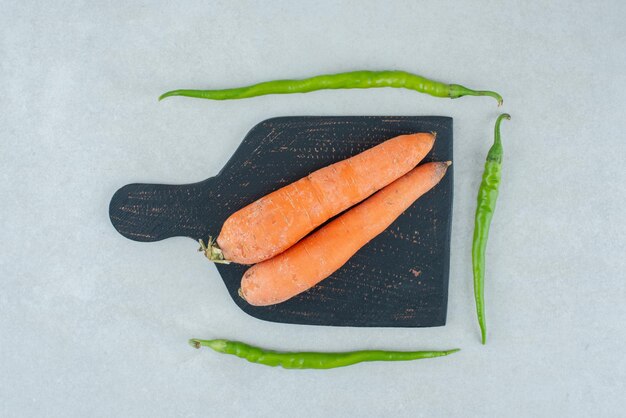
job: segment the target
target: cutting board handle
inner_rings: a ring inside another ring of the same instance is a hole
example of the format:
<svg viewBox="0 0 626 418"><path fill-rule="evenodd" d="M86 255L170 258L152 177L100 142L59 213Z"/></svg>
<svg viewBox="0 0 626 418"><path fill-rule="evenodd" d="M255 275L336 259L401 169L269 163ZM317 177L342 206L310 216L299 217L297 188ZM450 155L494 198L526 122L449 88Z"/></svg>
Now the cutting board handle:
<svg viewBox="0 0 626 418"><path fill-rule="evenodd" d="M182 185L144 184L138 183L125 185L113 195L109 207L109 217L116 230L123 236L132 240L146 242L157 241L176 236L184 236L196 239L205 239L210 235L217 235L223 221L216 209L219 181L214 177L202 182ZM209 226L205 223L207 219L214 219Z"/></svg>

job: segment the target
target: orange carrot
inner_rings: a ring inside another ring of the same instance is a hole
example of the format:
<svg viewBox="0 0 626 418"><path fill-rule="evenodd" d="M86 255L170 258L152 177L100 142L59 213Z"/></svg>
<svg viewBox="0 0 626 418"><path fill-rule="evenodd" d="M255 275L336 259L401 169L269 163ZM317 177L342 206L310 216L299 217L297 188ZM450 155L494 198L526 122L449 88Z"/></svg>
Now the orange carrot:
<svg viewBox="0 0 626 418"><path fill-rule="evenodd" d="M347 262L358 250L383 231L422 195L435 186L445 174L450 162L425 163L384 188L362 203L332 221L276 257L257 264L247 270L242 279L240 294L250 305L265 306L282 302L310 288L329 276Z"/></svg>
<svg viewBox="0 0 626 418"><path fill-rule="evenodd" d="M270 258L286 250L314 229L332 217L354 205L408 172L420 162L433 146L435 135L430 132L399 136L386 141L357 155L318 170L301 179L267 195L231 215L225 222L217 240L217 246L211 241L208 248L203 245L206 257L217 262L230 261L245 264L253 264Z"/></svg>

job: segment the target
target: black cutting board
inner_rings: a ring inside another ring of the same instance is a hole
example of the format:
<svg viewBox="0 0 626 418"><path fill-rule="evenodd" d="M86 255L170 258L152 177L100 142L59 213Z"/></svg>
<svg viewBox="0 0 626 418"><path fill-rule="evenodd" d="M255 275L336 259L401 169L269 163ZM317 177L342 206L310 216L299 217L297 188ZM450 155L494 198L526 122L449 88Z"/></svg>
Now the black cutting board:
<svg viewBox="0 0 626 418"><path fill-rule="evenodd" d="M452 160L453 147L452 119L448 117L360 117L282 117L265 120L252 128L234 154L217 176L198 183L184 185L130 184L118 189L110 203L109 214L114 227L125 237L138 241L156 241L175 236L186 236L196 240L218 235L224 220L234 212L264 195L331 163L347 158L397 135L419 132L437 132L437 138L433 149L423 162ZM253 307L237 295L242 275L248 267L234 264L216 266L233 300L245 312L259 319L277 322L317 325L373 327L419 327L442 326L446 323L452 202L453 165L439 184L416 202L383 233L366 245L339 270L310 290L284 303L267 307ZM189 257L201 257L201 253L190 253ZM214 268L207 259L207 269Z"/></svg>

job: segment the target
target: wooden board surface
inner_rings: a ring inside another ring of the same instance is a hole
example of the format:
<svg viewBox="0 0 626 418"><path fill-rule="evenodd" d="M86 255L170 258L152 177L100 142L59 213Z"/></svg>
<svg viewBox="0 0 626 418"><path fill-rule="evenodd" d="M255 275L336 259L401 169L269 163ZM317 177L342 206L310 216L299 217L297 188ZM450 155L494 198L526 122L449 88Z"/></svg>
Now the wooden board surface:
<svg viewBox="0 0 626 418"><path fill-rule="evenodd" d="M423 162L452 160L453 146L452 119L448 117L309 117L280 117L263 121L251 130L233 156L218 175L198 183L183 185L145 184L129 184L118 190L111 200L109 212L113 225L123 236L136 241L155 241L176 236L185 236L196 240L218 235L222 224L232 213L268 193L300 178L317 169L356 154L394 136L417 132L438 132L435 146ZM333 275L310 290L284 303L268 307L255 307L248 304L237 295L241 278L247 267L239 265L216 265L233 300L245 312L257 318L269 321L302 324L343 326L412 327L443 326L446 320L452 200L453 164L444 178L436 187L421 198L384 232L364 247ZM207 259L207 268L213 268Z"/></svg>

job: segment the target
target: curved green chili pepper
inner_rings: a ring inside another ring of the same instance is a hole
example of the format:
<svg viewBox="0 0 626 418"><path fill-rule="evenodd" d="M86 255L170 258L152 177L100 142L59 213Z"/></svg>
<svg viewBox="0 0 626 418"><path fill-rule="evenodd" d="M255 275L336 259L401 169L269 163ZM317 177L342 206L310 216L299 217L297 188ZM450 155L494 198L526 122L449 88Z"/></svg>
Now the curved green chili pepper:
<svg viewBox="0 0 626 418"><path fill-rule="evenodd" d="M435 81L413 74L402 71L356 71L329 75L322 75L299 80L278 80L260 83L244 87L218 90L176 90L167 92L160 96L159 100L172 96L183 96L216 100L226 100L247 98L271 94L279 94L302 93L325 89L345 89L387 87L405 88L428 94L437 97L457 98L468 95L477 96L489 96L495 98L500 106L503 102L502 98L498 93L491 91L476 91L457 84L447 84Z"/></svg>
<svg viewBox="0 0 626 418"><path fill-rule="evenodd" d="M327 353L321 352L279 352L266 350L243 343L221 339L207 340L192 339L188 342L195 348L206 346L218 352L237 356L251 362L274 367L280 366L286 369L327 369L348 366L362 362L377 361L403 361L444 356L457 352L459 349L443 351L417 351L413 352L368 350L348 352Z"/></svg>
<svg viewBox="0 0 626 418"><path fill-rule="evenodd" d="M478 194L472 250L472 254L474 285L474 290L478 320L481 331L481 343L486 344L486 330L484 306L485 251L491 222L495 208L501 176L501 166L503 151L500 135L500 124L503 119L511 119L509 114L501 114L495 123L494 142L487 155L484 172Z"/></svg>

